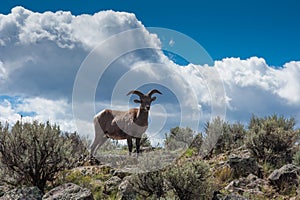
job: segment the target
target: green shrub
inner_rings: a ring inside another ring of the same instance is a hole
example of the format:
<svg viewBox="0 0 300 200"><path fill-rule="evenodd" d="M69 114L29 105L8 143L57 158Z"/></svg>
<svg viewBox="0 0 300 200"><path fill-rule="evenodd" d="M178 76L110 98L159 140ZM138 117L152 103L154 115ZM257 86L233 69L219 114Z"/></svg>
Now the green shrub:
<svg viewBox="0 0 300 200"><path fill-rule="evenodd" d="M210 199L212 194L212 184L210 180L210 173L208 165L201 161L194 161L192 162L188 162L182 165L171 166L170 168L165 171L165 176L166 180L170 183L170 185L174 190L177 195L181 200L200 199Z"/></svg>
<svg viewBox="0 0 300 200"><path fill-rule="evenodd" d="M211 122L206 122L204 129L204 135L202 148L202 155L211 155L214 150L218 140L219 140L219 137L223 134L224 130L224 122L220 119L222 118L218 117L212 120L214 121Z"/></svg>
<svg viewBox="0 0 300 200"><path fill-rule="evenodd" d="M151 147L151 145L152 147L151 142L148 136L144 133L142 136L140 143L141 147Z"/></svg>
<svg viewBox="0 0 300 200"><path fill-rule="evenodd" d="M299 131L293 129L295 122L294 118L288 119L281 117L277 117L277 115L272 116L264 118L260 118L253 116L250 121L248 138L246 144L252 155L262 163L268 163L274 167L280 167L287 163L291 163L292 159L292 149L299 134Z"/></svg>
<svg viewBox="0 0 300 200"><path fill-rule="evenodd" d="M239 123L229 124L228 122L224 122L220 117L216 117L214 120L205 124L205 134L203 150L204 154L218 154L223 153L230 150L234 148L238 148L244 144L244 140L246 135L246 131L243 124Z"/></svg>
<svg viewBox="0 0 300 200"><path fill-rule="evenodd" d="M243 125L239 123L232 124L224 123L223 126L223 132L218 139L214 150L214 153L218 154L223 153L232 149L237 148L243 145L244 143L244 139L246 135L246 130L245 130Z"/></svg>
<svg viewBox="0 0 300 200"><path fill-rule="evenodd" d="M225 166L219 168L214 171L214 175L221 185L222 184L227 183L228 185L228 182L232 180L233 176L233 171L230 167L230 166L225 165Z"/></svg>
<svg viewBox="0 0 300 200"><path fill-rule="evenodd" d="M133 175L128 179L129 183L133 186L131 193L132 193L133 190L136 195L135 198L139 198L143 199L148 198L156 199L164 196L164 179L161 171L151 171L153 172L142 173ZM131 195L133 194L124 194L127 195Z"/></svg>
<svg viewBox="0 0 300 200"><path fill-rule="evenodd" d="M300 166L300 150L296 152L293 157L293 164L297 166Z"/></svg>
<svg viewBox="0 0 300 200"><path fill-rule="evenodd" d="M184 157L189 158L195 155L195 152L193 148L188 148L183 155Z"/></svg>
<svg viewBox="0 0 300 200"><path fill-rule="evenodd" d="M103 189L103 184L101 184L95 183L95 180L99 180L101 178L103 182L107 180L112 175L107 176L107 174L103 173L96 174L92 174L86 173L88 174L83 173L83 171L69 170L65 170L60 172L56 178L54 187L61 185L65 183L73 183L82 187L85 188L89 189L92 193L95 199L102 199L104 198ZM104 179L101 177L105 177L105 179Z"/></svg>
<svg viewBox="0 0 300 200"><path fill-rule="evenodd" d="M62 134L58 126L56 125L52 125L48 122L44 124L36 121L32 123L22 123L18 121L11 129L7 123L4 127L0 124L0 158L2 165L2 170L4 170L6 176L0 178L12 184L23 184L36 186L43 192L47 181L52 181L57 173L58 172L65 169L74 167L85 152L85 149L79 147L78 144L74 145L73 142L79 140L74 134Z"/></svg>
<svg viewBox="0 0 300 200"><path fill-rule="evenodd" d="M191 144L190 147L198 156L201 152L201 147L203 143L203 137L201 133L199 133L195 135Z"/></svg>
<svg viewBox="0 0 300 200"><path fill-rule="evenodd" d="M185 128L176 127L171 129L169 134L166 134L166 139L164 143L166 149L171 151L183 148L183 149L188 147L192 144L194 137L194 131L191 129L187 127Z"/></svg>
<svg viewBox="0 0 300 200"><path fill-rule="evenodd" d="M93 179L91 176L82 174L80 171L68 171L70 170L63 172L66 173L63 179L59 180L60 185L61 184L66 183L73 183L85 188L89 188L92 186L90 185Z"/></svg>
<svg viewBox="0 0 300 200"><path fill-rule="evenodd" d="M295 118L288 118L288 119L283 116L279 116L275 114L274 115L265 117L266 118L261 118L257 116L253 115L252 116L250 120L249 126L249 130L253 130L254 132L258 132L259 130L263 128L266 129L281 128L286 131L289 130L293 130L296 123Z"/></svg>

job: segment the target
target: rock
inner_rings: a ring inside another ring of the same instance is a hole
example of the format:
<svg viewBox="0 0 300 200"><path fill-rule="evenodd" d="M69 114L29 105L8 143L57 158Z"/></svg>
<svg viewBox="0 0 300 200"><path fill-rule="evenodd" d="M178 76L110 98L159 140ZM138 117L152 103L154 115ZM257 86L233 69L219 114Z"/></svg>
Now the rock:
<svg viewBox="0 0 300 200"><path fill-rule="evenodd" d="M65 199L72 200L92 200L94 199L92 194L91 191L85 188L83 188L75 184L71 183L66 183L62 185L55 188L54 188L44 195L42 199L45 200L54 200L52 199L59 200L67 200Z"/></svg>
<svg viewBox="0 0 300 200"><path fill-rule="evenodd" d="M237 194L230 194L226 195L223 199L224 200L249 200L247 198Z"/></svg>
<svg viewBox="0 0 300 200"><path fill-rule="evenodd" d="M72 169L71 172L80 172L82 175L87 176L87 175L90 176L95 176L99 174L109 174L111 172L112 168L110 166L106 165L96 165L94 166L85 166L77 167Z"/></svg>
<svg viewBox="0 0 300 200"><path fill-rule="evenodd" d="M259 177L260 178L264 177L263 176L261 167L259 166L254 158L248 157L230 157L228 161L229 166L232 168L233 172L233 177L236 178L242 177L246 177L250 174L253 174Z"/></svg>
<svg viewBox="0 0 300 200"><path fill-rule="evenodd" d="M16 188L4 193L4 195L0 197L0 200L41 200L43 195L42 196L42 192L36 187L22 187L20 188Z"/></svg>
<svg viewBox="0 0 300 200"><path fill-rule="evenodd" d="M116 176L120 178L121 179L122 179L127 176L129 176L133 173L129 172L132 170L128 169L121 169L123 170L118 169L114 171L112 171L113 176Z"/></svg>
<svg viewBox="0 0 300 200"><path fill-rule="evenodd" d="M11 189L7 186L1 185L0 188L0 197L4 195L4 194L10 190Z"/></svg>
<svg viewBox="0 0 300 200"><path fill-rule="evenodd" d="M130 180L130 176L126 176L128 177L125 177L119 186L118 189L122 200L131 200L136 198L136 191L134 190L134 186L130 183L129 178Z"/></svg>
<svg viewBox="0 0 300 200"><path fill-rule="evenodd" d="M104 183L104 193L109 195L113 192L118 190L118 187L122 181L122 179L116 176L114 176L112 177Z"/></svg>
<svg viewBox="0 0 300 200"><path fill-rule="evenodd" d="M232 193L233 194L222 194L221 192L217 191L215 191L213 195L213 196L212 200L246 200L248 199L240 195Z"/></svg>
<svg viewBox="0 0 300 200"><path fill-rule="evenodd" d="M246 194L257 197L261 197L265 196L264 191L265 191L270 188L268 181L267 181L256 176L252 174L249 174L246 178L244 177L231 181L224 189L229 192L231 193Z"/></svg>
<svg viewBox="0 0 300 200"><path fill-rule="evenodd" d="M290 189L297 188L299 184L298 177L300 174L300 168L292 164L289 164L285 165L279 169L274 170L269 176L268 179L272 185L273 185L277 188L278 192L283 193Z"/></svg>

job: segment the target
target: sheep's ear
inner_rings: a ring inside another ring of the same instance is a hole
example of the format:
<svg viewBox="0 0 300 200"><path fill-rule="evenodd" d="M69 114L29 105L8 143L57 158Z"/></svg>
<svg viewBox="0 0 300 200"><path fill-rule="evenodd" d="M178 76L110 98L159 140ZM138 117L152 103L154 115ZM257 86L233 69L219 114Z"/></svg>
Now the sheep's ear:
<svg viewBox="0 0 300 200"><path fill-rule="evenodd" d="M156 100L156 97L152 97L151 99L151 103L152 102Z"/></svg>
<svg viewBox="0 0 300 200"><path fill-rule="evenodd" d="M136 103L141 103L141 101L136 99L133 101Z"/></svg>

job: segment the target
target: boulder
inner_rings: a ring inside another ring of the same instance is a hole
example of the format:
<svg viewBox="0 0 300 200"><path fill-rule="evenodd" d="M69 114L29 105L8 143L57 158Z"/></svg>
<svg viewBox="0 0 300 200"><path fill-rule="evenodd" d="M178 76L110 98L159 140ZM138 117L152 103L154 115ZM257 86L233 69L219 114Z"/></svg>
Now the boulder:
<svg viewBox="0 0 300 200"><path fill-rule="evenodd" d="M223 194L220 192L219 191L215 191L213 195L213 196L212 200L248 200L247 198L237 194L232 193L230 194Z"/></svg>
<svg viewBox="0 0 300 200"><path fill-rule="evenodd" d="M223 199L224 200L249 200L247 198L237 194L230 194L226 195Z"/></svg>
<svg viewBox="0 0 300 200"><path fill-rule="evenodd" d="M129 176L133 173L129 172L132 170L128 169L124 168L125 169L120 170L122 169L113 170L110 172L114 175L112 176L116 176L120 178L121 179L122 179L127 176Z"/></svg>
<svg viewBox="0 0 300 200"><path fill-rule="evenodd" d="M285 165L279 169L274 170L269 176L268 178L269 182L277 188L278 192L283 193L288 190L295 188L297 188L299 184L298 177L300 174L300 168L292 164L289 164Z"/></svg>
<svg viewBox="0 0 300 200"><path fill-rule="evenodd" d="M91 191L85 188L83 188L75 184L71 183L66 183L62 185L55 188L54 188L44 195L42 199L45 200L54 200L52 199L59 200L67 200L65 199L72 200L92 200L94 199L92 194Z"/></svg>
<svg viewBox="0 0 300 200"><path fill-rule="evenodd" d="M228 163L231 169L232 169L233 175L234 178L245 177L246 177L250 174L253 174L261 178L263 177L262 170L262 169L258 164L254 158L248 157L231 157L230 159L229 157Z"/></svg>
<svg viewBox="0 0 300 200"><path fill-rule="evenodd" d="M8 186L0 185L0 197L4 195L4 194L10 190L10 188Z"/></svg>
<svg viewBox="0 0 300 200"><path fill-rule="evenodd" d="M118 187L122 181L122 179L116 176L114 176L112 177L104 183L104 193L109 195L113 192L118 190Z"/></svg>
<svg viewBox="0 0 300 200"><path fill-rule="evenodd" d="M4 193L4 195L0 197L0 200L24 200L22 199L31 200L41 200L43 195L42 196L42 192L36 187L20 187L22 188L17 188L10 190L9 191Z"/></svg>
<svg viewBox="0 0 300 200"><path fill-rule="evenodd" d="M231 181L224 189L229 192L231 193L246 194L256 197L261 197L265 196L264 191L268 190L272 190L269 188L271 188L269 184L266 180L259 178L256 176L252 174L249 174L246 178L244 177Z"/></svg>
<svg viewBox="0 0 300 200"><path fill-rule="evenodd" d="M120 195L121 199L124 200L129 200L136 199L136 191L134 190L134 186L130 183L129 178L130 180L130 176L126 176L128 177L125 177L121 183L118 188Z"/></svg>

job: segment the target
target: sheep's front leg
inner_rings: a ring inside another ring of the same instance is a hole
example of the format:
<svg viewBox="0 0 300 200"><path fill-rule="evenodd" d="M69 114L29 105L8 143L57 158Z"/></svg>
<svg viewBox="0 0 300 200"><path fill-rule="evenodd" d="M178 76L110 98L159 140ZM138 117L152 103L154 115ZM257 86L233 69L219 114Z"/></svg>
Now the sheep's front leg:
<svg viewBox="0 0 300 200"><path fill-rule="evenodd" d="M140 152L140 144L141 138L136 138L136 148L137 156Z"/></svg>
<svg viewBox="0 0 300 200"><path fill-rule="evenodd" d="M128 147L129 153L129 155L131 155L133 146L132 142L132 138L130 137L128 137L127 140Z"/></svg>

